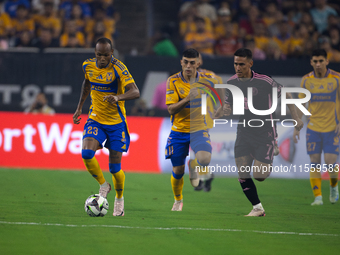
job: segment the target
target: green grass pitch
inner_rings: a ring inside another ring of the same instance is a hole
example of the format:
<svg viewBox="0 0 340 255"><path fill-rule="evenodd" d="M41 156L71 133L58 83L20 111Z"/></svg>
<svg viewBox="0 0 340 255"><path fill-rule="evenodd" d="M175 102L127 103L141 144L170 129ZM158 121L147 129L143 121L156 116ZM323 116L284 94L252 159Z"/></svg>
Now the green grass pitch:
<svg viewBox="0 0 340 255"><path fill-rule="evenodd" d="M173 200L169 174L148 174L126 173L125 194L125 217L112 217L114 191L109 194L108 199L110 206L108 214L101 218L91 218L84 211L84 201L90 195L98 192L98 184L87 172L75 171L56 171L0 169L0 188L1 192L0 215L0 254L9 255L36 254L40 255L115 254L267 254L340 254L340 202L334 205L329 203L329 181L323 181L324 206L310 207L313 197L308 180L280 179L269 178L263 183L256 182L261 201L266 211L266 217L252 218L244 217L252 208L244 195L236 178L216 178L213 183L211 192L195 192L189 183L188 175L185 175L183 212L170 212ZM105 173L105 177L112 183L110 173Z"/></svg>

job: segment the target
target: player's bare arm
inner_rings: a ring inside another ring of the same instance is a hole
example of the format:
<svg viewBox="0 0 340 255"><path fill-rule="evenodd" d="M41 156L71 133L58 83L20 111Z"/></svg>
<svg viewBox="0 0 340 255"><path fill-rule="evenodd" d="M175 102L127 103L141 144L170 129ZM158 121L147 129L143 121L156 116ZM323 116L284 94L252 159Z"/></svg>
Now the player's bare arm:
<svg viewBox="0 0 340 255"><path fill-rule="evenodd" d="M186 97L182 100L178 102L173 104L169 104L168 107L168 111L170 115L171 115L175 114L179 112L184 108L185 108L188 103L190 102L190 98L194 98L198 96L198 89L196 88L192 88L189 93L187 97Z"/></svg>
<svg viewBox="0 0 340 255"><path fill-rule="evenodd" d="M225 116L229 116L231 114L232 110L231 106L229 105L231 104L225 103L223 107L223 113Z"/></svg>
<svg viewBox="0 0 340 255"><path fill-rule="evenodd" d="M296 130L299 131L301 130L304 124L300 117L299 116L296 109L295 105L289 104L287 105L288 107L292 117L297 123L295 127ZM288 99L292 99L293 98L291 94L289 93L287 93L287 97Z"/></svg>
<svg viewBox="0 0 340 255"><path fill-rule="evenodd" d="M84 79L81 90L81 94L77 108L73 116L73 120L74 124L79 124L81 119L81 118L78 117L80 116L82 112L82 108L85 101L89 94L90 94L91 90L91 85L89 80L85 79Z"/></svg>
<svg viewBox="0 0 340 255"><path fill-rule="evenodd" d="M125 87L128 91L126 93L118 95L108 95L103 97L103 101L107 101L109 103L114 104L118 102L119 101L123 101L136 99L140 97L140 93L138 88L135 83L130 83L125 86Z"/></svg>

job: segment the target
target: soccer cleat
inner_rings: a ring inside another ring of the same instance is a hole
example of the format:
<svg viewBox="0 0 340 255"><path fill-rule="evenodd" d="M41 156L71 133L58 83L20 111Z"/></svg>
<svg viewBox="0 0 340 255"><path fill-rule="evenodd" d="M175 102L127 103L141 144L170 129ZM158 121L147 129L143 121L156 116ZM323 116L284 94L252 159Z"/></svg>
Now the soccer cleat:
<svg viewBox="0 0 340 255"><path fill-rule="evenodd" d="M190 162L193 160L191 159L188 161L189 175L190 182L193 187L197 187L199 184L198 171L197 173L194 168L193 170L190 166Z"/></svg>
<svg viewBox="0 0 340 255"><path fill-rule="evenodd" d="M103 187L101 186L99 190L99 194L104 197L107 198L108 193L111 191L111 186L108 182L107 184L109 184L105 187Z"/></svg>
<svg viewBox="0 0 340 255"><path fill-rule="evenodd" d="M254 208L253 208L251 212L247 215L244 215L248 217L249 216L258 217L265 216L265 212L264 209Z"/></svg>
<svg viewBox="0 0 340 255"><path fill-rule="evenodd" d="M274 152L274 156L275 156L279 155L280 151L280 149L279 149L277 141L275 140Z"/></svg>
<svg viewBox="0 0 340 255"><path fill-rule="evenodd" d="M331 203L333 203L333 204L337 202L339 198L339 194L338 185L334 187L330 187L330 198L329 198Z"/></svg>
<svg viewBox="0 0 340 255"><path fill-rule="evenodd" d="M319 205L323 205L322 196L319 196L315 197L314 203L313 201L311 204L312 206Z"/></svg>
<svg viewBox="0 0 340 255"><path fill-rule="evenodd" d="M115 199L114 205L113 216L124 216L124 198L121 198L120 201L116 198Z"/></svg>
<svg viewBox="0 0 340 255"><path fill-rule="evenodd" d="M200 180L199 179L199 183L198 186L193 189L196 191L201 191L204 187L204 181Z"/></svg>
<svg viewBox="0 0 340 255"><path fill-rule="evenodd" d="M182 211L183 205L183 199L181 200L175 200L175 201L171 210L172 211Z"/></svg>
<svg viewBox="0 0 340 255"><path fill-rule="evenodd" d="M204 190L205 192L209 192L211 189L211 182L213 181L214 177L214 175L212 174L210 179L206 180L204 186Z"/></svg>

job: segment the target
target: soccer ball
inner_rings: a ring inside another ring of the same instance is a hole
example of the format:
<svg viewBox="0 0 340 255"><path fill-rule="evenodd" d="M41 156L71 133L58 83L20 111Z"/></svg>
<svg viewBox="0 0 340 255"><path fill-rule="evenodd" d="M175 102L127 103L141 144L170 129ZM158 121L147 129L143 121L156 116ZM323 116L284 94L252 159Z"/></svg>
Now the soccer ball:
<svg viewBox="0 0 340 255"><path fill-rule="evenodd" d="M106 198L103 197L98 194L93 194L86 199L85 204L85 211L89 216L94 217L101 217L105 216L109 208L109 204Z"/></svg>

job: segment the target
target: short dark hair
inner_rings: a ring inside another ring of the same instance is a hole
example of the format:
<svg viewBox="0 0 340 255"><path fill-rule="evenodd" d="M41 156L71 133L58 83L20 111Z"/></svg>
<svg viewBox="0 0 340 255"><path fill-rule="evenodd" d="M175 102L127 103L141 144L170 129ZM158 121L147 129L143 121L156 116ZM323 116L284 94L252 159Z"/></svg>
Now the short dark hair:
<svg viewBox="0 0 340 255"><path fill-rule="evenodd" d="M103 37L101 38L96 41L96 46L98 43L103 44L109 44L111 49L113 49L113 46L111 40L107 38Z"/></svg>
<svg viewBox="0 0 340 255"><path fill-rule="evenodd" d="M314 56L322 56L326 58L327 60L327 52L323 49L317 49L313 50L311 57L312 58Z"/></svg>
<svg viewBox="0 0 340 255"><path fill-rule="evenodd" d="M234 54L234 56L242 57L246 57L246 58L251 60L252 58L252 54L251 50L245 48L241 48L237 50Z"/></svg>
<svg viewBox="0 0 340 255"><path fill-rule="evenodd" d="M182 56L188 58L198 58L199 56L199 55L198 51L192 48L190 48L184 51Z"/></svg>

